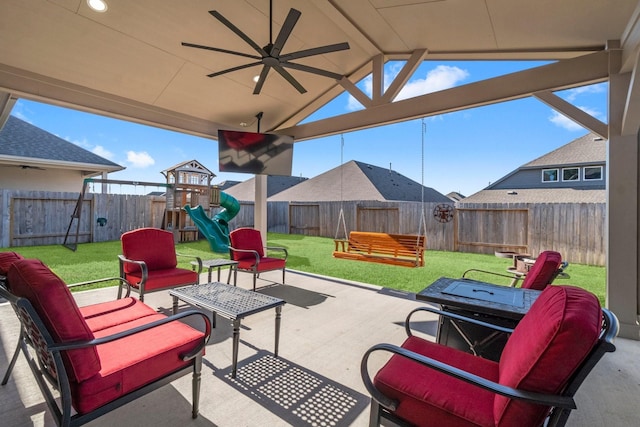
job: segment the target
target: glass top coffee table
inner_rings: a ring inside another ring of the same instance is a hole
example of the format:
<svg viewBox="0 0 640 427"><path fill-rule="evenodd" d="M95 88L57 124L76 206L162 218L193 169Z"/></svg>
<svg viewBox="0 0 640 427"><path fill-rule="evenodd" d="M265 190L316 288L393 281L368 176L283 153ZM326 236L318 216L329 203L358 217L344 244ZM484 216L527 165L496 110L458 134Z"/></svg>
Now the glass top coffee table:
<svg viewBox="0 0 640 427"><path fill-rule="evenodd" d="M282 306L286 303L284 300L219 282L209 282L211 283L192 285L170 290L170 295L190 304L203 309L213 311L213 327L215 327L215 318L217 314L232 321L233 329L233 353L232 378L236 377L240 329L241 321L244 317L270 309L275 307L275 344L274 355L278 357L278 352Z"/></svg>

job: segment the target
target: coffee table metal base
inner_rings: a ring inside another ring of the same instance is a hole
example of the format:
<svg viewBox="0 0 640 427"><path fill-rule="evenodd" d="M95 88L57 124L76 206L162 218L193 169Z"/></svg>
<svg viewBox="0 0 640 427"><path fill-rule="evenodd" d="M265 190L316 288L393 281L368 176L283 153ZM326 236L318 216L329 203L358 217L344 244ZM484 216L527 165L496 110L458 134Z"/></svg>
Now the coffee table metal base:
<svg viewBox="0 0 640 427"><path fill-rule="evenodd" d="M284 300L219 282L213 282L205 284L193 285L169 290L172 296L197 307L209 310L213 313L213 327L215 327L216 313L232 321L233 330L232 343L232 378L236 378L241 321L244 317L273 308L275 308L275 337L274 356L278 356L282 307L286 303Z"/></svg>

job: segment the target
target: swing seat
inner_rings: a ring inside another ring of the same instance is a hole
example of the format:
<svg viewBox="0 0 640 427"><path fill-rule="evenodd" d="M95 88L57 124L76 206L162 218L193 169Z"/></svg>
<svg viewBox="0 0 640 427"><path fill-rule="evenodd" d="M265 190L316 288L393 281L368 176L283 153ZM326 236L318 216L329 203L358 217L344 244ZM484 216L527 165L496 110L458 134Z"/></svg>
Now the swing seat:
<svg viewBox="0 0 640 427"><path fill-rule="evenodd" d="M335 249L333 253L333 257L338 258L402 266L411 267L420 267L424 266L424 252L426 248L426 236L381 233L377 232L358 232L354 231L349 234L349 240L334 239Z"/></svg>

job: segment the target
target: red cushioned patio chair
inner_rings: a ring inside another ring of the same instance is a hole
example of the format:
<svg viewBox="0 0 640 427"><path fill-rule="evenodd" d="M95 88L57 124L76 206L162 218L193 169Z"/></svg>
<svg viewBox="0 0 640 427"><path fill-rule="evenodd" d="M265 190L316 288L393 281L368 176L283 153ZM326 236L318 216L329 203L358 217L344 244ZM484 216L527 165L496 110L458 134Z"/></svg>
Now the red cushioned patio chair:
<svg viewBox="0 0 640 427"><path fill-rule="evenodd" d="M465 271L462 277L466 278L468 273L473 272L478 272L511 278L512 280L511 286L515 286L518 281L524 279L520 288L541 290L554 281L560 274L564 274L563 271L567 267L568 263L562 261L562 257L559 252L551 251L543 251L536 259L534 263L526 274L518 273L511 275L476 269L470 269Z"/></svg>
<svg viewBox="0 0 640 427"><path fill-rule="evenodd" d="M78 427L167 384L182 376L192 373L192 418L198 417L202 359L212 328L206 314L192 310L168 317L159 313L138 299L127 296L115 300L79 307L66 284L39 260L25 259L13 263L8 272L7 287L0 286L0 296L8 300L14 308L21 325L17 347L1 384L7 384L19 353L23 353L57 425ZM182 322L184 318L201 319L202 330L196 329Z"/></svg>
<svg viewBox="0 0 640 427"><path fill-rule="evenodd" d="M481 321L427 307L420 307L409 314L405 326L409 336L402 345L378 344L369 349L362 358L361 373L365 386L372 396L370 426L378 426L383 418L401 425L424 426L563 426L576 405L573 397L584 379L605 353L616 351L613 342L618 330L618 321L608 309L602 309L596 296L580 288L569 286L548 286L541 294L514 330L499 328ZM500 359L496 362L413 336L409 327L410 317L418 311L428 311L511 333ZM392 353L391 357L372 380L368 372L369 357L373 352Z"/></svg>
<svg viewBox="0 0 640 427"><path fill-rule="evenodd" d="M131 284L132 290L139 293L142 302L146 293L199 283L199 276L202 270L202 261L199 257L180 254L176 253L173 234L169 231L153 228L141 228L124 233L121 237L122 255L119 254L120 276ZM193 258L197 261L198 265L197 271L178 267L177 256ZM177 313L178 299L173 296L173 313ZM117 296L121 295L122 288Z"/></svg>
<svg viewBox="0 0 640 427"><path fill-rule="evenodd" d="M237 270L247 272L253 274L253 290L255 291L257 278L261 272L277 270L282 270L282 282L284 285L285 279L285 270L288 253L286 249L281 247L264 247L260 231L252 228L238 228L230 233L230 244L229 248L231 260L238 261ZM279 251L283 253L283 257L273 257L269 256L265 253L265 249L269 251Z"/></svg>
<svg viewBox="0 0 640 427"><path fill-rule="evenodd" d="M8 272L9 268L14 262L25 258L17 252L0 252L0 286L6 281L6 276Z"/></svg>

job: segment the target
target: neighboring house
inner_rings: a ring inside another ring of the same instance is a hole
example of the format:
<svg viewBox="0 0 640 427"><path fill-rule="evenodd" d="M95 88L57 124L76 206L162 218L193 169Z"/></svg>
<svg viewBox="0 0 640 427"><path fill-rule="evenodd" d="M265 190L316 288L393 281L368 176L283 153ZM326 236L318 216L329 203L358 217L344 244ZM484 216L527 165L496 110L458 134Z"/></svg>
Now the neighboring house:
<svg viewBox="0 0 640 427"><path fill-rule="evenodd" d="M100 177L109 173L126 169L121 166L13 116L10 116L0 131L0 180L3 189L78 192L82 189L83 179L90 177Z"/></svg>
<svg viewBox="0 0 640 427"><path fill-rule="evenodd" d="M449 199L450 199L455 202L460 201L465 198L465 196L458 192L451 192L446 195Z"/></svg>
<svg viewBox="0 0 640 427"><path fill-rule="evenodd" d="M289 176L274 176L267 176L267 198L274 196L299 184L309 179L308 178ZM221 186L221 190L240 201L246 201L255 202L255 178L252 178L245 181L229 187L224 190Z"/></svg>
<svg viewBox="0 0 640 427"><path fill-rule="evenodd" d="M487 187L483 190L464 199L461 203L604 203L606 199L606 142L603 138L590 133L571 142L518 168Z"/></svg>
<svg viewBox="0 0 640 427"><path fill-rule="evenodd" d="M241 181L226 180L221 182L217 184L216 185L220 191L225 191L230 188L236 185L241 183Z"/></svg>
<svg viewBox="0 0 640 427"><path fill-rule="evenodd" d="M352 160L269 198L269 201L294 201L301 202L355 200L395 201L422 201L422 185L388 168L384 168L357 161ZM442 203L452 202L449 198L433 189L428 187L424 187L424 201Z"/></svg>

